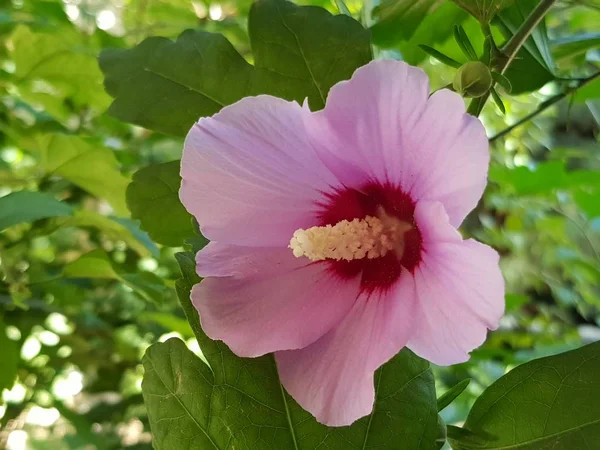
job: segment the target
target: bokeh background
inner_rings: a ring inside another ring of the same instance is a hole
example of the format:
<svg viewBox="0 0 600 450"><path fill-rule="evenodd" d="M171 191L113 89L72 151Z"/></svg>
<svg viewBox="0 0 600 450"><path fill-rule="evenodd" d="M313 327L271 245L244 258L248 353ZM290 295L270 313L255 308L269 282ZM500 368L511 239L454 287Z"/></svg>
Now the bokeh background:
<svg viewBox="0 0 600 450"><path fill-rule="evenodd" d="M14 450L151 449L151 436L141 394L141 356L151 343L178 335L197 353L199 348L177 302L172 284L180 276L173 254L180 249L157 245L129 218L124 193L134 171L149 164L180 158L183 141L119 122L104 113L110 102L96 58L104 48L128 48L153 35L174 38L187 27L225 34L241 54L252 60L245 26L251 0L216 2L180 0L1 0L0 7L0 197L22 189L41 191L74 207L73 216L38 220L8 227L0 236L0 448ZM545 355L557 353L600 339L600 83L596 81L493 143L490 181L483 200L465 223L461 231L493 246L502 254L502 267L507 285L507 313L501 325L467 363L449 368L435 368L439 394L467 377L472 380L465 393L441 414L448 423L461 423L478 393L515 365ZM579 78L600 70L600 4L597 0L559 1L547 18L548 47L560 79L530 93L511 97L504 93L505 115L490 101L481 117L491 137ZM417 45L424 42L464 61L452 37L452 24L461 22L479 52L484 43L477 23L452 3L439 1L427 16L411 22L411 30L393 25L380 31L374 51L377 57L403 58L426 69L434 89L451 84L455 71L424 54ZM370 13L379 3L346 1L348 12L369 27L395 13L393 0L386 0L378 17ZM338 12L339 5L329 0L300 1ZM585 36L586 45L573 46L573 36Z"/></svg>

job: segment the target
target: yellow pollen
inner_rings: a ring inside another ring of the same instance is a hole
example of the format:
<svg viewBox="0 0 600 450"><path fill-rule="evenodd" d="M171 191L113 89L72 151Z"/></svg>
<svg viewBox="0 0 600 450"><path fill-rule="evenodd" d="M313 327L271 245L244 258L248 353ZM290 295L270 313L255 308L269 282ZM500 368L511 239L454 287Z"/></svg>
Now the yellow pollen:
<svg viewBox="0 0 600 450"><path fill-rule="evenodd" d="M296 257L306 257L312 261L319 261L328 259L349 261L364 258L372 259L384 256L391 250L395 251L398 258L402 258L404 250L404 233L412 229L412 225L408 223L387 215L382 210L379 217L368 216L363 219L343 220L334 225L317 226L306 229L299 229L295 231L289 246Z"/></svg>

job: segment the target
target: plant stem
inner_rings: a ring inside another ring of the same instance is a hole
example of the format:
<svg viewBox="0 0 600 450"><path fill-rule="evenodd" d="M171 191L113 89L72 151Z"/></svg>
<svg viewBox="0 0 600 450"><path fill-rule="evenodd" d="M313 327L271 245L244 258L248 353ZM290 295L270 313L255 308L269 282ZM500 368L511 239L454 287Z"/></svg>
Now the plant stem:
<svg viewBox="0 0 600 450"><path fill-rule="evenodd" d="M508 58L500 69L500 73L504 74L522 46L523 46L530 35L540 22L556 0L542 0L535 8L521 26L502 48L502 51Z"/></svg>
<svg viewBox="0 0 600 450"><path fill-rule="evenodd" d="M579 81L577 85L570 88L561 93L556 95L541 103L536 110L527 115L489 139L490 142L493 142L511 132L511 131L527 122L547 109L575 92L584 86L599 78L600 78L600 71L592 75Z"/></svg>
<svg viewBox="0 0 600 450"><path fill-rule="evenodd" d="M498 67L494 68L502 74L504 74L521 48L548 11L557 0L541 0L523 23L511 38L506 43L500 51L506 56ZM476 117L480 114L486 102L490 95L490 91L483 96L472 100L468 108L468 113Z"/></svg>

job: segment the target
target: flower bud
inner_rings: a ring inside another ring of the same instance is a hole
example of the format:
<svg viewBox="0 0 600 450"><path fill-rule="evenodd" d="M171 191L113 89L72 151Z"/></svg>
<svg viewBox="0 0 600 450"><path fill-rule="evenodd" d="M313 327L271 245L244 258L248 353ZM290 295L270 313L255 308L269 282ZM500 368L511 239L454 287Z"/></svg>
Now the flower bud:
<svg viewBox="0 0 600 450"><path fill-rule="evenodd" d="M463 65L458 69L453 82L453 86L456 92L460 93L464 97L476 98L484 95L492 87L493 81L492 75L489 69L484 63L477 61L472 61Z"/></svg>

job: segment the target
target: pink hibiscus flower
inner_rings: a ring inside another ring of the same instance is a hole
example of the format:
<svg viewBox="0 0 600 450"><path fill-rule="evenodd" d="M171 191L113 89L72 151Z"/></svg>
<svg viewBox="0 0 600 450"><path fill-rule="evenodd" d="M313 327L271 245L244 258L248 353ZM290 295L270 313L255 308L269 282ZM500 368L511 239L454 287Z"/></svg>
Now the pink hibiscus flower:
<svg viewBox="0 0 600 450"><path fill-rule="evenodd" d="M374 400L374 371L405 347L436 364L445 365L467 361L470 351L482 344L489 329L496 329L504 309L504 284L495 250L473 240L462 240L456 228L476 205L486 185L489 151L485 130L477 119L466 114L462 97L445 89L430 95L426 73L401 62L379 60L357 70L351 79L332 87L324 110L312 113L307 107L269 96L246 98L195 124L186 139L181 169L183 179L180 196L187 210L197 218L204 236L213 241L197 254L197 273L205 279L193 288L192 298L207 336L226 343L239 356L252 358L274 351L281 382L294 399L321 422L330 426L348 425L372 411Z"/></svg>

